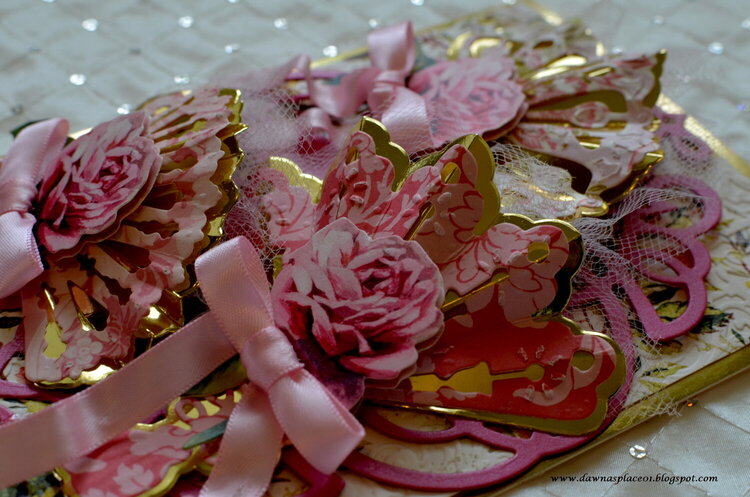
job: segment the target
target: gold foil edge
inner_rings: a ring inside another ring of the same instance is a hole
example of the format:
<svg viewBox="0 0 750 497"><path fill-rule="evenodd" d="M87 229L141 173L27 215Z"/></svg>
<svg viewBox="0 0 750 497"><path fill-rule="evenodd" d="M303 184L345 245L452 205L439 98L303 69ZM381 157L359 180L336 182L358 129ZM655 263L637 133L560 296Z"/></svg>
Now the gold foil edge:
<svg viewBox="0 0 750 497"><path fill-rule="evenodd" d="M627 430L654 416L654 409L665 402L680 403L706 390L712 386L750 369L750 344L698 370L624 409L610 426L600 435L584 445L568 453L539 462L530 470L518 478L486 492L482 491L460 492L456 494L488 497L498 496L535 478ZM704 140L716 155L727 161L732 167L750 179L750 164L724 144L721 140L692 116L687 115L684 127ZM444 30L458 23L465 21L499 13L506 6L501 5L478 12L458 17L444 23L417 30L418 34ZM322 67L349 59L367 55L367 47L361 47L340 54L336 57L318 60L312 63L312 67ZM556 26L562 24L564 18L555 12L540 5L534 0L523 0L522 3L539 13L549 24ZM662 93L657 100L656 106L669 113L687 114L684 109L668 96ZM603 45L600 50L603 55L604 51ZM629 419L624 422L617 419Z"/></svg>

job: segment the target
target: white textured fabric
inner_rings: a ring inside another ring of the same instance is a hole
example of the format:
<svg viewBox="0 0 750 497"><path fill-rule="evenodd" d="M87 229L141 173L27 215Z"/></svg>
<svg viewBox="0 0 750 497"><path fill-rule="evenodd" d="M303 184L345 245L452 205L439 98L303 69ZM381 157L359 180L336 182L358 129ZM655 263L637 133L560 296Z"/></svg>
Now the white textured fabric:
<svg viewBox="0 0 750 497"><path fill-rule="evenodd" d="M1 0L0 5L0 150L7 150L11 140L8 131L27 121L59 116L69 118L74 129L87 127L114 116L118 107L134 106L156 93L206 82L218 67L230 62L252 68L279 64L298 52L307 52L314 58L322 57L326 47L334 46L339 53L361 45L370 26L412 18L417 28L444 22L453 17L493 6L498 1L404 0L253 1L243 0ZM746 0L540 0L543 5L567 17L580 15L608 47L630 52L668 48L670 53L663 80L666 92L741 156L750 158L750 70L750 3ZM549 472L554 475L655 475L659 473L718 476L718 483L665 484L625 483L553 483L547 474L510 493L514 497L541 496L574 497L642 495L678 496L750 496L749 456L750 452L750 373L745 373L699 396L697 405L680 408L680 416L658 417ZM642 460L631 457L627 450L634 444L642 445L648 454Z"/></svg>

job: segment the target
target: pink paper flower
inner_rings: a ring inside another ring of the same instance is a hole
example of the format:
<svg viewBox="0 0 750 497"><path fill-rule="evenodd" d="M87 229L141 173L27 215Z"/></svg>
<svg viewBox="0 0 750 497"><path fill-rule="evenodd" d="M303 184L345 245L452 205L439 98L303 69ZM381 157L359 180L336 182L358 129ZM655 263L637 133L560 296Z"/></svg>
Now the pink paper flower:
<svg viewBox="0 0 750 497"><path fill-rule="evenodd" d="M437 337L443 326L443 316L440 309L444 292L439 270L418 244L395 236L381 236L373 238L343 217L318 231L307 244L287 256L284 267L277 277L272 292L277 325L295 339L314 339L327 355L338 359L340 365L350 371L377 380L392 380L411 370L417 359L417 346Z"/></svg>
<svg viewBox="0 0 750 497"><path fill-rule="evenodd" d="M473 133L480 134L497 130L517 119L526 109L523 88L513 80L515 69L513 60L506 57L481 58L439 62L416 73L410 78L408 86L424 98L428 114L431 118L431 131L433 135L433 145L437 146L463 135Z"/></svg>
<svg viewBox="0 0 750 497"><path fill-rule="evenodd" d="M138 207L153 185L161 165L159 150L147 131L148 119L142 111L119 117L95 127L92 131L69 144L63 151L53 170L46 174L37 194L38 210L38 241L53 254L63 251L75 254L85 241L101 238L119 226L121 220Z"/></svg>

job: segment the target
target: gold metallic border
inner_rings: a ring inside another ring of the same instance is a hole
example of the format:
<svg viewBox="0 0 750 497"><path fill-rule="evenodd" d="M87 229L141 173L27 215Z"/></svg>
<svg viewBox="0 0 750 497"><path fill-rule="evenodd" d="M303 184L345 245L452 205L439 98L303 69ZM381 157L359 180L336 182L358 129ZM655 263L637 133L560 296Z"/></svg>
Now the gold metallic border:
<svg viewBox="0 0 750 497"><path fill-rule="evenodd" d="M607 429L598 437L572 452L541 461L532 469L517 479L489 492L478 494L484 497L494 497L505 493L576 457L591 448L603 443L653 417L655 409L666 404L675 404L683 402L719 383L750 369L750 344L713 362L624 409ZM732 167L750 179L750 164L730 149L711 132L692 116L688 115L685 124L685 128L705 141L716 155L727 161ZM532 0L523 0L526 4L538 12L551 24L560 24L563 18ZM669 113L686 114L685 110L665 94L660 94L656 106Z"/></svg>
<svg viewBox="0 0 750 497"><path fill-rule="evenodd" d="M487 492L470 492L471 496L495 497L521 485L574 458L587 450L605 442L652 417L656 407L669 403L674 404L684 402L716 384L740 373L750 368L750 344L726 356L711 363L655 393L644 398L623 410L615 420L601 435L579 448L565 454L541 461L519 478ZM727 161L731 166L745 176L750 178L750 164L730 149L705 127L693 117L688 115L685 124L686 129L702 138L716 155ZM461 16L446 22L419 30L418 34L448 29L457 23L501 12L504 6L498 6L477 13ZM353 58L361 57L367 55L367 47L361 47L330 58L324 59L313 62L313 67L321 67ZM524 4L536 11L551 25L559 25L565 20L562 16L540 5L535 0L522 0ZM685 110L669 97L661 93L656 105L666 112L673 113L686 114Z"/></svg>
<svg viewBox="0 0 750 497"><path fill-rule="evenodd" d="M240 192L232 178L244 155L236 136L248 128L241 121L243 102L240 90L228 88L217 89L216 95L230 97L224 106L231 111L227 124L214 136L220 140L222 155L217 161L217 168L211 179L222 194L221 199L212 207L206 211L206 223L203 228L204 236L203 240L195 244L193 254L182 264L187 276L184 282L176 287L163 289L159 300L150 306L149 313L141 319L135 337L149 340L149 349L153 340L178 330L184 325L183 299L191 294L197 287L197 282L192 275L192 266L199 255L218 243L223 234L223 226L229 212L239 198ZM122 361L105 361L88 370L84 371L75 379L67 378L54 382L43 381L35 383L38 387L50 389L70 389L96 384L125 365ZM136 110L141 110L155 100L177 93L187 96L193 93L190 89L151 97L138 106ZM94 128L88 128L70 134L70 138L78 138L90 132Z"/></svg>
<svg viewBox="0 0 750 497"><path fill-rule="evenodd" d="M627 196L650 171L652 167L663 159L664 153L660 148L652 152L648 152L634 167L632 172L620 184L598 193L588 192L583 193L587 197L600 200L601 204L597 209L578 209L578 215L599 216L606 214L612 206ZM458 17L444 23L424 28L416 31L418 35L446 29L458 23L474 19L496 17L504 6L490 8L479 12ZM320 59L311 62L311 68L318 68L353 59L368 57L368 46L362 46L330 58ZM663 70L663 65L667 54L665 49L656 53L657 63L652 70L655 77L655 84L649 93L644 99L644 104L653 107L661 91L660 77ZM560 25L564 20L561 16L539 5L533 0L523 0L529 8L533 9L549 24L555 26ZM558 158L539 153L531 155L541 155L544 161L554 165ZM601 42L597 42L596 52L599 56L605 53L605 48ZM598 144L589 142L585 143L580 144L587 148L598 148ZM394 163L397 175L397 182L403 175L399 166ZM556 165L562 169L568 170L564 165ZM658 127L658 121L654 121L653 127ZM655 135L653 139L658 144L658 139ZM451 46L448 50L450 60ZM417 160L418 166L422 160ZM458 39L464 35L459 35Z"/></svg>
<svg viewBox="0 0 750 497"><path fill-rule="evenodd" d="M133 497L161 497L171 490L177 483L179 478L183 475L195 469L201 461L203 454L204 447L201 445L196 447L192 448L188 457L183 461L170 466L166 473L160 481L147 490ZM172 424L173 425L180 421L176 413L176 409L179 401L178 399L171 402L167 409L167 415L162 419L152 424L147 424L139 423L131 430L138 430L152 432L163 426ZM77 492L73 483L73 476L63 467L59 467L54 470L55 475L62 483L62 489L66 497L81 497L81 495Z"/></svg>
<svg viewBox="0 0 750 497"><path fill-rule="evenodd" d="M458 23L473 19L494 15L506 6L500 5L500 6L488 8L481 11L468 14L454 18L446 22L426 27L415 31L415 35L419 35L423 34L447 29ZM366 45L361 47L343 52L334 57L328 57L324 59L318 59L311 62L311 68L319 68L351 59L365 56L369 53ZM538 11L547 22L554 25L558 25L563 22L563 18L554 14L550 11L542 12L544 9L540 8L528 0L523 0L528 6Z"/></svg>
<svg viewBox="0 0 750 497"><path fill-rule="evenodd" d="M583 330L577 323L562 316L557 315L540 319L536 322L547 322L554 321L566 326L572 335L577 336L586 335L600 338L608 343L615 353L613 373L603 382L596 387L596 406L588 416L584 418L569 420L563 420L555 418L546 418L538 416L524 415L468 409L412 404L395 404L373 401L372 403L437 414L457 416L478 420L514 426L525 429L535 429L557 434L576 436L597 430L605 420L608 409L609 400L622 386L626 377L625 358L619 346L611 337L597 332Z"/></svg>
<svg viewBox="0 0 750 497"><path fill-rule="evenodd" d="M698 136L707 143L715 154L725 160L734 168L746 177L750 178L750 164L736 153L730 149L713 134L692 116L688 115L684 125L685 129ZM661 94L657 102L657 106L667 112L674 114L687 114L686 111L667 95Z"/></svg>
<svg viewBox="0 0 750 497"><path fill-rule="evenodd" d="M549 470L569 461L586 451L605 442L643 422L653 417L654 409L665 404L675 404L683 402L708 389L718 383L745 371L750 368L750 346L746 346L733 353L718 360L654 393L623 410L609 427L600 435L591 441L571 452L539 462L529 471L519 478L488 492L474 495L484 497L493 497L501 495L535 478L544 474Z"/></svg>

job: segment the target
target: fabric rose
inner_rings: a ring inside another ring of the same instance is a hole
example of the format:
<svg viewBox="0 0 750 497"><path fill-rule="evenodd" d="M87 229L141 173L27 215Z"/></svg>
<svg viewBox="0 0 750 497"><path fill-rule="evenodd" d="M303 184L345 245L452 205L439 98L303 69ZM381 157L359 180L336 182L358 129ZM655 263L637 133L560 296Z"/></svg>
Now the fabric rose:
<svg viewBox="0 0 750 497"><path fill-rule="evenodd" d="M442 281L438 268L417 243L394 236L371 237L344 217L315 233L311 241L286 257L284 267L277 277L272 290L275 317L278 326L294 339L312 338L328 356L335 358L344 369L377 380L394 380L411 371L417 359L417 347L437 337L443 326L443 315L440 308L444 293Z"/></svg>
<svg viewBox="0 0 750 497"><path fill-rule="evenodd" d="M121 220L136 209L151 189L161 166L161 159L158 148L148 133L148 120L144 112L135 112L96 126L87 134L71 142L62 152L54 167L46 174L41 184L36 198L38 226L37 236L40 244L52 253L64 252L75 254L85 241L100 239L118 227Z"/></svg>

